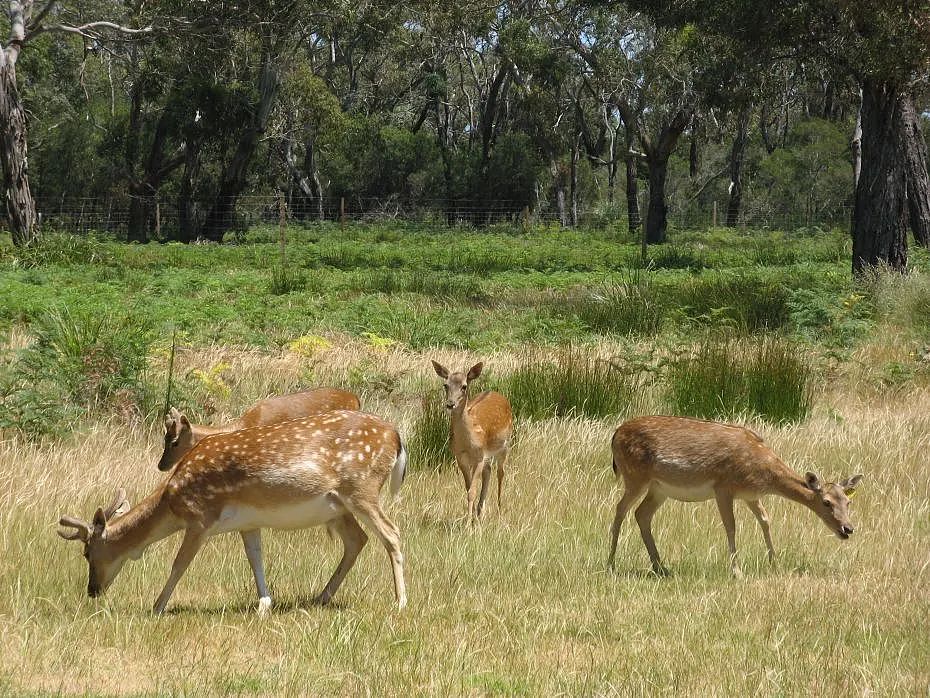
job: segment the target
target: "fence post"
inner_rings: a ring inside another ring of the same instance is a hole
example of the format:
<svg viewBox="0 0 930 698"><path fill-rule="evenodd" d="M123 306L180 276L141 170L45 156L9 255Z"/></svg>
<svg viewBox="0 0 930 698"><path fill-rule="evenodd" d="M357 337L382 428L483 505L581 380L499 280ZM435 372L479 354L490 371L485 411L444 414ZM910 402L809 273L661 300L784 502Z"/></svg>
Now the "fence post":
<svg viewBox="0 0 930 698"><path fill-rule="evenodd" d="M340 226L343 230L345 226L345 197L340 197Z"/></svg>
<svg viewBox="0 0 930 698"><path fill-rule="evenodd" d="M717 227L717 202L715 199L713 203L712 222L712 227L715 228Z"/></svg>
<svg viewBox="0 0 930 698"><path fill-rule="evenodd" d="M286 207L283 192L279 192L279 233L280 259L282 271L285 267L286 259Z"/></svg>
<svg viewBox="0 0 930 698"><path fill-rule="evenodd" d="M530 211L529 206L524 206L522 214L524 232L528 232L530 228Z"/></svg>
<svg viewBox="0 0 930 698"><path fill-rule="evenodd" d="M156 199L155 208L155 232L156 238L160 239L161 235L160 228L161 224L160 217L160 202Z"/></svg>

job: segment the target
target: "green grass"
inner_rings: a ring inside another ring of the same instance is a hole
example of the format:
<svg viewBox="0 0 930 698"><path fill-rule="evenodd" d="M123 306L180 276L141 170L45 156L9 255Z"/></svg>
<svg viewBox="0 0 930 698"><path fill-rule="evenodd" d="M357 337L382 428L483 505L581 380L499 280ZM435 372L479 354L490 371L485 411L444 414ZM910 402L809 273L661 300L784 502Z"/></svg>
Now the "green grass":
<svg viewBox="0 0 930 698"><path fill-rule="evenodd" d="M667 376L667 398L673 413L712 419L727 419L748 415L779 423L803 420L810 412L813 370L802 349L794 344L770 337L754 341L710 338L705 339L694 352L683 355L670 364Z"/></svg>

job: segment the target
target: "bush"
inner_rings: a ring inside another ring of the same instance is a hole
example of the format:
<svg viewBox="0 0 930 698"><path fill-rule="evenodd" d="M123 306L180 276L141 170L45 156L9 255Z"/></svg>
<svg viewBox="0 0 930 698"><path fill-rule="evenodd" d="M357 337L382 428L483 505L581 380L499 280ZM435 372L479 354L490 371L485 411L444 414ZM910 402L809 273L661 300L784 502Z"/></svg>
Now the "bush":
<svg viewBox="0 0 930 698"><path fill-rule="evenodd" d="M450 444L450 418L442 406L438 394L423 395L420 400L420 412L412 427L411 435L407 443L411 468L417 469L421 468L440 469L450 466L454 462Z"/></svg>
<svg viewBox="0 0 930 698"><path fill-rule="evenodd" d="M726 324L744 332L780 329L788 322L788 292L784 285L774 279L750 274L710 274L681 282L676 288L669 288L670 304L678 304L689 319L706 324Z"/></svg>
<svg viewBox="0 0 930 698"><path fill-rule="evenodd" d="M55 309L39 317L32 327L35 342L17 354L6 366L1 380L3 400L0 410L0 426L17 429L31 435L55 433L70 427L83 411L116 413L124 417L136 417L146 410L148 394L143 380L151 334L145 324L134 317L116 318L91 312L73 312L67 309Z"/></svg>
<svg viewBox="0 0 930 698"><path fill-rule="evenodd" d="M806 417L811 407L810 385L813 374L812 368L797 345L770 337L751 343L743 341L712 339L705 340L692 354L679 357L671 362L667 376L667 399L674 413L710 419L729 418L752 414L777 423L799 421Z"/></svg>
<svg viewBox="0 0 930 698"><path fill-rule="evenodd" d="M579 319L594 331L651 336L659 333L662 323L662 309L657 299L656 288L640 269L629 270L626 277L618 282L604 286L570 303Z"/></svg>
<svg viewBox="0 0 930 698"><path fill-rule="evenodd" d="M555 360L530 360L498 384L498 388L510 401L516 417L538 419L566 416L583 416L598 418L627 413L642 385L638 375L623 374L609 362L569 351Z"/></svg>

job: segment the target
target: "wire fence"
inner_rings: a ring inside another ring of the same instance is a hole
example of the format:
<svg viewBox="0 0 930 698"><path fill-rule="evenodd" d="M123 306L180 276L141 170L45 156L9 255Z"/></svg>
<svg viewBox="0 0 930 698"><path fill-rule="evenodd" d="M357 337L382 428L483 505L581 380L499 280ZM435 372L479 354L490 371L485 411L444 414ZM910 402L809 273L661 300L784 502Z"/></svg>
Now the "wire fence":
<svg viewBox="0 0 930 698"><path fill-rule="evenodd" d="M278 224L283 217L288 224L338 223L342 225L385 223L438 231L452 227L485 228L501 224L526 228L612 229L620 233L629 233L630 221L625 201L560 206L545 203L533 206L517 201L429 200L408 201L390 198L338 197L311 198L270 194L241 196L225 201L213 201L209 207L198 202L180 206L176 198L131 199L127 197L37 200L42 230L79 234L102 233L125 239L194 240L199 238L220 239L225 232L240 233L262 224ZM807 210L748 207L740 213L735 225L747 229L770 229L790 232L806 228L848 228L851 214L849 207L834 207L830 210ZM671 230L702 229L726 225L725 205L713 202L705 206L690 206L686 209L670 208L666 216ZM643 219L647 214L647 203L644 199L638 208Z"/></svg>

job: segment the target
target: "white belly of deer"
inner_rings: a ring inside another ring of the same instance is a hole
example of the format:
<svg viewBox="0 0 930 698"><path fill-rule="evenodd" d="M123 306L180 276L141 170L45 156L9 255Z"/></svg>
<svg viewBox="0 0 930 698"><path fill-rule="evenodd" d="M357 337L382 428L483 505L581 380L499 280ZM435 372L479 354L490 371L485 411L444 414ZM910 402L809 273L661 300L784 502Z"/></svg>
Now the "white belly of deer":
<svg viewBox="0 0 930 698"><path fill-rule="evenodd" d="M661 481L654 481L651 487L655 492L663 496L680 501L693 502L704 501L715 498L713 483L707 482L696 485L686 486L673 484Z"/></svg>
<svg viewBox="0 0 930 698"><path fill-rule="evenodd" d="M324 494L286 504L280 504L273 507L263 508L237 503L231 503L224 507L219 518L211 531L217 533L249 530L261 528L286 529L295 529L308 528L323 525L344 513L345 509L335 496Z"/></svg>

